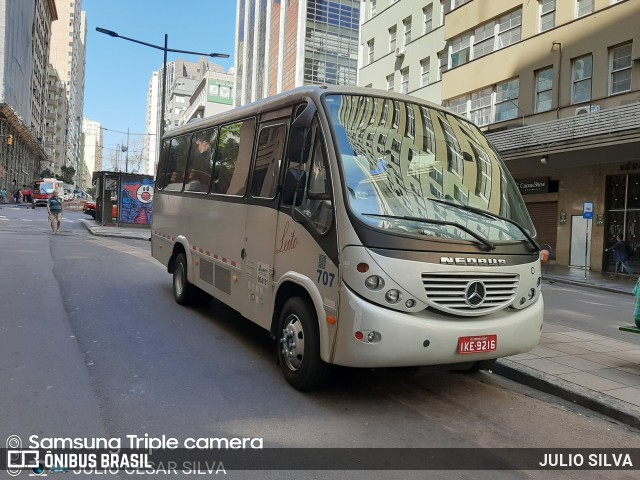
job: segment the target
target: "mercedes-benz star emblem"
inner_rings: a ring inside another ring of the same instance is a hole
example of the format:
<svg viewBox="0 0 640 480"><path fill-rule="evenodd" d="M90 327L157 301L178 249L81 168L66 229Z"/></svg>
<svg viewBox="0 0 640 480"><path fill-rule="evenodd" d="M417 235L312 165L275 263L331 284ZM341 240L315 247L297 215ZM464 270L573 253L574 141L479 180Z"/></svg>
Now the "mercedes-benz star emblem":
<svg viewBox="0 0 640 480"><path fill-rule="evenodd" d="M486 293L486 289L484 283L480 281L473 281L468 284L465 292L466 302L470 307L475 308L481 305L485 299Z"/></svg>

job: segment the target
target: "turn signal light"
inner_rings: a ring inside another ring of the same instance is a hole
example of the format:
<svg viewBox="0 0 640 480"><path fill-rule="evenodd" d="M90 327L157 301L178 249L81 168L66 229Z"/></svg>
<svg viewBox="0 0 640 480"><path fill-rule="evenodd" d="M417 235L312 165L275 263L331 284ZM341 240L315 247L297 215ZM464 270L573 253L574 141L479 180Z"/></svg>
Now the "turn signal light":
<svg viewBox="0 0 640 480"><path fill-rule="evenodd" d="M364 263L359 263L356 268L359 273L364 273L368 272L369 268L368 264Z"/></svg>

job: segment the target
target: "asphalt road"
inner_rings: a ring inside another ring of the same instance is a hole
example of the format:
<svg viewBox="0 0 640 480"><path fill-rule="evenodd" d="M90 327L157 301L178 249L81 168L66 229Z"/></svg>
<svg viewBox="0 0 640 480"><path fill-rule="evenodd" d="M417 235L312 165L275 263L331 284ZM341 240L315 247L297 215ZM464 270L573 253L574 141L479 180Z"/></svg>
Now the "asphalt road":
<svg viewBox="0 0 640 480"><path fill-rule="evenodd" d="M414 377L401 370L339 370L331 387L308 395L295 391L285 382L275 361L275 346L264 331L217 302L200 309L179 307L172 298L170 274L149 255L149 242L131 240L125 241L90 236L79 222L81 212L66 212L62 235L51 235L44 208L33 211L3 207L0 214L0 442L10 435L50 437L111 437L140 436L262 438L265 447L351 447L588 448L640 448L640 432L589 411L486 372L476 374L440 373ZM636 478L637 472L533 471L433 471L429 472L345 471L270 471L237 472L233 465L227 465L227 476L234 478L611 478ZM596 308L572 288L545 287L551 321L574 321L572 314L594 328L628 314L629 306L617 299L609 304L607 319L584 319L587 312ZM304 455L290 451L292 468L304 464Z"/></svg>

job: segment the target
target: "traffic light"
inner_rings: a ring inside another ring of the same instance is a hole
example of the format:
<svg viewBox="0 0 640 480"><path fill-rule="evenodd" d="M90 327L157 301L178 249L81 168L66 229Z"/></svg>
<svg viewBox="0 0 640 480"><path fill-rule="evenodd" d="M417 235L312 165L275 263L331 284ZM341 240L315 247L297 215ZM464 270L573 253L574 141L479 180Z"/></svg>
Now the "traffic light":
<svg viewBox="0 0 640 480"><path fill-rule="evenodd" d="M8 146L12 146L14 141L13 135L11 134L9 134L7 138L7 144Z"/></svg>

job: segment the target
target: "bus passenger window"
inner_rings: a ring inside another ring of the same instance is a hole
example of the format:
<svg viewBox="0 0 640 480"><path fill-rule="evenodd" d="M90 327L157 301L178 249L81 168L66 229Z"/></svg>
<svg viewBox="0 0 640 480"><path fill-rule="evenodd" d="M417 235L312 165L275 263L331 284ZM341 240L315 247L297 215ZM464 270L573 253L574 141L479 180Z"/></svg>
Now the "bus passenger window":
<svg viewBox="0 0 640 480"><path fill-rule="evenodd" d="M166 162L163 171L163 183L165 191L181 191L183 184L189 146L189 136L184 135L171 139L169 155L165 158Z"/></svg>
<svg viewBox="0 0 640 480"><path fill-rule="evenodd" d="M279 178L280 169L283 158L283 149L286 136L286 127L282 124L264 127L260 133L251 187L251 193L252 197L266 198L273 199L276 194Z"/></svg>
<svg viewBox="0 0 640 480"><path fill-rule="evenodd" d="M255 119L248 120L225 126L220 129L219 143L213 170L213 179L211 193L223 194L237 196L244 196L249 170L255 130Z"/></svg>
<svg viewBox="0 0 640 480"><path fill-rule="evenodd" d="M213 128L203 131L194 133L191 144L184 191L187 192L198 192L205 193L208 191L213 163L213 157L217 140L217 129Z"/></svg>

